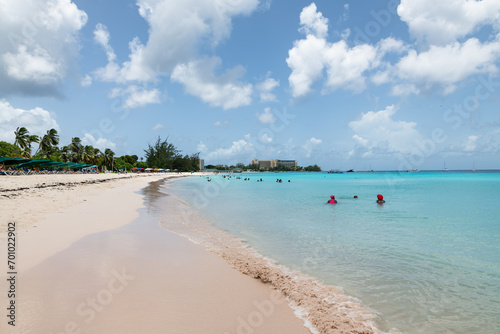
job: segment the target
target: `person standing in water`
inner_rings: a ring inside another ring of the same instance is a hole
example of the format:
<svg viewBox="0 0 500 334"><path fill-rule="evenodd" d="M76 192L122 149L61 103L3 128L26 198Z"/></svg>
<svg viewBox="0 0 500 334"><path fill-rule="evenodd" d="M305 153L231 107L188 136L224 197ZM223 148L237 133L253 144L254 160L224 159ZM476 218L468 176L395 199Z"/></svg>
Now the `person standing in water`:
<svg viewBox="0 0 500 334"><path fill-rule="evenodd" d="M377 197L377 201L375 201L379 204L381 204L385 203L385 200L384 200L382 195L380 194L378 194Z"/></svg>
<svg viewBox="0 0 500 334"><path fill-rule="evenodd" d="M333 204L337 203L337 200L336 200L334 195L331 195L330 198L331 199L327 201L327 203L331 203Z"/></svg>

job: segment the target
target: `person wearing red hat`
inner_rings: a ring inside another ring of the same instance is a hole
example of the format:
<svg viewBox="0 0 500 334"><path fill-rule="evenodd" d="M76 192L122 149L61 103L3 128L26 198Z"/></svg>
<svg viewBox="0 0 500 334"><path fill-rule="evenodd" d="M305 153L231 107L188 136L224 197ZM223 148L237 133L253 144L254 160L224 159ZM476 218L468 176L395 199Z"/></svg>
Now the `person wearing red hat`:
<svg viewBox="0 0 500 334"><path fill-rule="evenodd" d="M331 195L330 198L331 199L326 202L328 203L337 203L337 200L336 200L334 195Z"/></svg>
<svg viewBox="0 0 500 334"><path fill-rule="evenodd" d="M377 195L377 200L376 202L380 204L385 203L385 200L384 200L382 195L380 194Z"/></svg>

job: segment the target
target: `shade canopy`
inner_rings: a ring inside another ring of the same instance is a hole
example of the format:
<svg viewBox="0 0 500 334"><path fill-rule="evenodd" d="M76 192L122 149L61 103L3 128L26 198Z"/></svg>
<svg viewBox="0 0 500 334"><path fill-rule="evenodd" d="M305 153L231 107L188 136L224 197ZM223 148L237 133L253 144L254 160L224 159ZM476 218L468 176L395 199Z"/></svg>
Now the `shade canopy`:
<svg viewBox="0 0 500 334"><path fill-rule="evenodd" d="M0 164L9 165L16 165L21 168L32 167L37 167L60 168L84 169L91 168L95 168L99 166L90 164L85 164L70 162L60 162L44 159L38 159L38 160L18 158L0 157Z"/></svg>
<svg viewBox="0 0 500 334"><path fill-rule="evenodd" d="M6 165L20 164L21 163L30 161L30 159L17 158L13 158L5 157L1 156L3 157L0 157L0 163Z"/></svg>
<svg viewBox="0 0 500 334"><path fill-rule="evenodd" d="M30 160L26 162L24 162L18 165L18 167L25 167L40 166L48 164L53 163L53 161L44 159L41 159L37 160Z"/></svg>

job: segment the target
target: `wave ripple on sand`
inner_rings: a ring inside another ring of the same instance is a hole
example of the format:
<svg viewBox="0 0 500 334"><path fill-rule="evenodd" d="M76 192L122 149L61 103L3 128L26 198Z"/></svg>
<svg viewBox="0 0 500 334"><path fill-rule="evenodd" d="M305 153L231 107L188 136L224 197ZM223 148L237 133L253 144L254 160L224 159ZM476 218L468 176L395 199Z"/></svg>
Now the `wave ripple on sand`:
<svg viewBox="0 0 500 334"><path fill-rule="evenodd" d="M158 196L150 205L160 213L160 225L168 230L184 236L196 243L204 246L224 259L235 268L245 274L269 284L286 296L291 307L295 310L295 314L304 321L305 325L314 333L356 333L360 334L381 333L375 323L375 315L333 286L326 285L314 278L287 268L257 253L253 248L249 247L241 240L228 233L213 226L185 202L175 196L170 195L162 197Z"/></svg>

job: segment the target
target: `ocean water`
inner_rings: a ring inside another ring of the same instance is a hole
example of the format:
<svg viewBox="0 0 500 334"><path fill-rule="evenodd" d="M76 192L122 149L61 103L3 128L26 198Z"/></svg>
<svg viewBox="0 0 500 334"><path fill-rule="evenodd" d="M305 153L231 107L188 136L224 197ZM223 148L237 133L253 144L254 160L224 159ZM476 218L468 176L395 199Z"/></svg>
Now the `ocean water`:
<svg viewBox="0 0 500 334"><path fill-rule="evenodd" d="M202 216L208 224L244 240L246 244L261 254L288 268L316 278L324 283L338 288L374 314L378 328L384 332L421 333L500 333L500 173L470 172L443 172L389 173L376 172L335 174L319 173L263 173L233 174L231 178L213 175L209 183L205 177L184 178L165 186L164 192L176 196ZM383 194L386 201L382 206L376 203L376 194ZM325 204L332 194L339 200L337 204Z"/></svg>

